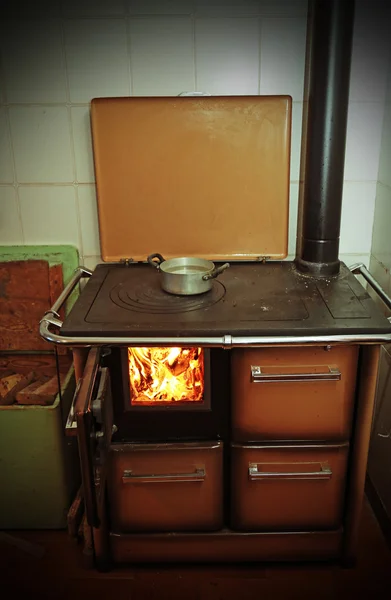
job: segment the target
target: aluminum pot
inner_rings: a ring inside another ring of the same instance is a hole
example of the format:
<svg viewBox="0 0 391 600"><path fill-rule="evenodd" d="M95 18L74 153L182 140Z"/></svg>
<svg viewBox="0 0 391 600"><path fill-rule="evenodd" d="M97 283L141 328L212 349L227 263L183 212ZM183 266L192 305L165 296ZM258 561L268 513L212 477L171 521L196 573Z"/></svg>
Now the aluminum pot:
<svg viewBox="0 0 391 600"><path fill-rule="evenodd" d="M165 260L161 254L156 253L148 256L147 260L149 264L159 270L161 277L161 285L162 289L171 294L180 295L193 295L205 293L211 289L212 285L212 280L230 266L228 262L216 268L213 262L205 259L189 257L182 257Z"/></svg>

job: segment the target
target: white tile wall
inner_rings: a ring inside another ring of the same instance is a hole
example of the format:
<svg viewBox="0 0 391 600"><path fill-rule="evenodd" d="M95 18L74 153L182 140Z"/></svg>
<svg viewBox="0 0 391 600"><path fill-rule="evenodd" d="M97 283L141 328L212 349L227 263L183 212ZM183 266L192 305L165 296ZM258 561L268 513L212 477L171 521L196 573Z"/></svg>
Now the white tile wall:
<svg viewBox="0 0 391 600"><path fill-rule="evenodd" d="M379 174L378 176L379 180L382 184L391 188L391 113L390 102L386 106L385 116L383 130L382 143L382 147L380 156L379 169Z"/></svg>
<svg viewBox="0 0 391 600"><path fill-rule="evenodd" d="M249 18L232 19L234 18L209 19L199 18L195 23L196 63L197 89L215 95L224 95L257 94L259 89L259 23L257 19Z"/></svg>
<svg viewBox="0 0 391 600"><path fill-rule="evenodd" d="M296 244L297 222L298 201L299 193L299 183L290 183L290 208L289 221L288 244L288 253L290 258L294 257L296 253Z"/></svg>
<svg viewBox="0 0 391 600"><path fill-rule="evenodd" d="M12 155L8 127L6 110L0 106L0 177L0 183L13 183L14 179L13 168Z"/></svg>
<svg viewBox="0 0 391 600"><path fill-rule="evenodd" d="M129 94L130 88L130 80L127 49L127 36L125 19L77 19L64 22L65 35L65 46L70 96L71 102L82 103L88 103L93 97L112 96L125 96Z"/></svg>
<svg viewBox="0 0 391 600"><path fill-rule="evenodd" d="M73 186L19 186L19 197L25 244L70 244L79 247L80 243L76 204L75 190Z"/></svg>
<svg viewBox="0 0 391 600"><path fill-rule="evenodd" d="M191 14L193 11L193 0L127 0L129 8L131 14L152 15L156 15L163 14L167 15L174 14Z"/></svg>
<svg viewBox="0 0 391 600"><path fill-rule="evenodd" d="M386 99L384 109L384 117L382 131L382 141L381 145L377 187L371 251L371 263L370 268L371 272L389 294L391 293L391 237L390 233L391 215L391 98L391 57L389 54L388 73L388 84L386 88Z"/></svg>
<svg viewBox="0 0 391 600"><path fill-rule="evenodd" d="M81 238L83 255L100 255L98 223L97 207L95 191L95 187L92 185L79 185L77 190L79 203L79 212L81 227Z"/></svg>
<svg viewBox="0 0 391 600"><path fill-rule="evenodd" d="M300 178L300 164L301 142L301 136L303 112L303 102L292 102L292 119L291 142L291 164L290 177L291 181L298 181Z"/></svg>
<svg viewBox="0 0 391 600"><path fill-rule="evenodd" d="M81 17L85 16L90 17L118 16L126 14L126 0L60 0L61 2L62 12L65 17Z"/></svg>
<svg viewBox="0 0 391 600"><path fill-rule="evenodd" d="M9 112L17 181L21 183L43 183L72 182L74 178L71 148L71 139L68 112L66 106L11 106Z"/></svg>
<svg viewBox="0 0 391 600"><path fill-rule="evenodd" d="M356 2L356 23L352 54L350 93L350 100L356 102L378 102L384 101L386 90L386 85L390 31L390 22L388 15L390 6L389 2L380 2L374 3Z"/></svg>
<svg viewBox="0 0 391 600"><path fill-rule="evenodd" d="M306 18L264 18L261 22L261 57L260 80L260 94L280 94L282 89L287 94L291 95L294 101L301 101L303 97L304 74L306 31Z"/></svg>
<svg viewBox="0 0 391 600"><path fill-rule="evenodd" d="M380 157L378 178L381 183L391 188L391 56L390 59L387 92L382 133L382 140Z"/></svg>
<svg viewBox="0 0 391 600"><path fill-rule="evenodd" d="M307 4L306 0L110 0L38 0L23 9L28 19L21 19L20 3L9 3L7 16L15 15L3 24L0 39L0 180L2 230L0 243L43 243L69 241L78 246L82 259L91 266L100 258L94 189L94 178L89 116L89 101L96 96L156 95L175 94L196 89L216 94L292 94L293 104L289 254L295 253ZM357 0L346 162L341 248L342 258L368 257L374 201L374 183L377 179L384 103L387 29L383 3ZM388 141L391 137L384 134L379 177L385 187L389 186L391 151ZM380 198L380 209L386 201Z"/></svg>
<svg viewBox="0 0 391 600"><path fill-rule="evenodd" d="M373 223L375 205L376 187L376 182L357 182L345 181L343 191L343 199L341 220L340 249L340 253L358 253L369 254L371 250L371 243L372 233L371 228L367 225Z"/></svg>
<svg viewBox="0 0 391 600"><path fill-rule="evenodd" d="M383 264L372 254L370 258L369 269L371 273L376 280L386 292L386 293L390 293L390 276L389 271L385 269Z"/></svg>
<svg viewBox="0 0 391 600"><path fill-rule="evenodd" d="M67 101L65 61L63 55L60 20L34 20L16 21L12 27L7 26L7 23L3 23L0 39L6 98L9 103L59 103Z"/></svg>
<svg viewBox="0 0 391 600"><path fill-rule="evenodd" d="M346 148L345 170L344 177L348 180L365 181L369 180L373 181L377 181L384 108L384 103L378 102L351 102L349 108L347 129Z"/></svg>
<svg viewBox="0 0 391 600"><path fill-rule="evenodd" d="M9 245L14 245L23 244L23 236L21 222L18 212L17 199L16 192L13 186L0 186L0 244Z"/></svg>
<svg viewBox="0 0 391 600"><path fill-rule="evenodd" d="M349 267L355 264L364 264L368 268L370 261L370 253L363 254L359 253L354 254L352 253L339 253L339 259L343 262ZM365 281L363 278L362 283L365 287Z"/></svg>
<svg viewBox="0 0 391 600"><path fill-rule="evenodd" d="M391 235L390 231L391 221L391 188L380 183L377 185L376 202L376 206L373 230L372 253L380 263L382 263L385 269L389 272L391 271Z"/></svg>
<svg viewBox="0 0 391 600"><path fill-rule="evenodd" d="M307 0L260 0L260 8L261 14L272 16L285 16L289 17L294 16L306 16L308 4Z"/></svg>
<svg viewBox="0 0 391 600"><path fill-rule="evenodd" d="M134 95L156 96L177 95L183 91L190 91L195 90L193 40L193 25L190 17L173 17L169 19L165 17L139 18L130 20L130 46L132 61L132 90Z"/></svg>
<svg viewBox="0 0 391 600"><path fill-rule="evenodd" d="M95 255L93 256L84 256L83 265L84 266L90 270L94 270L97 265L103 262L100 255Z"/></svg>
<svg viewBox="0 0 391 600"><path fill-rule="evenodd" d="M75 106L71 108L71 114L72 130L76 169L76 178L78 182L83 183L95 182L93 159L92 143L90 119L90 111L88 106Z"/></svg>
<svg viewBox="0 0 391 600"><path fill-rule="evenodd" d="M2 15L6 18L19 18L20 20L22 13L24 17L34 18L41 17L46 18L50 16L57 17L61 16L61 0L36 0L33 2L26 3L21 0L11 0L8 2L2 2Z"/></svg>
<svg viewBox="0 0 391 600"><path fill-rule="evenodd" d="M238 15L251 15L260 13L261 3L257 0L195 0L195 10L197 15L217 16Z"/></svg>

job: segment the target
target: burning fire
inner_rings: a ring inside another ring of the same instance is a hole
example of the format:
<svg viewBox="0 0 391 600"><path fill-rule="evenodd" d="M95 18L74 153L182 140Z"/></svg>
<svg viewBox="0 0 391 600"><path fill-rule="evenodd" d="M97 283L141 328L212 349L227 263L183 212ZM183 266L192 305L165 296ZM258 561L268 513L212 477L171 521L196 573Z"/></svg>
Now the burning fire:
<svg viewBox="0 0 391 600"><path fill-rule="evenodd" d="M181 401L187 401L202 402L204 389L204 353L202 348L179 348L145 347L143 348L128 348L129 373L132 403L154 404L156 402L162 402L171 403Z"/></svg>

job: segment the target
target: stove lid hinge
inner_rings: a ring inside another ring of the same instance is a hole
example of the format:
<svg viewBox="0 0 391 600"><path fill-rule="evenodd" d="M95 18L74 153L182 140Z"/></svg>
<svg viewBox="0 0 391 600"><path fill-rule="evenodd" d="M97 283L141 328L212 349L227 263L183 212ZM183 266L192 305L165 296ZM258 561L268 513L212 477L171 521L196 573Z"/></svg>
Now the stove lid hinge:
<svg viewBox="0 0 391 600"><path fill-rule="evenodd" d="M135 261L134 260L133 258L121 258L119 262L127 267L128 266Z"/></svg>
<svg viewBox="0 0 391 600"><path fill-rule="evenodd" d="M271 259L271 257L269 256L259 256L257 259L259 262L264 263Z"/></svg>

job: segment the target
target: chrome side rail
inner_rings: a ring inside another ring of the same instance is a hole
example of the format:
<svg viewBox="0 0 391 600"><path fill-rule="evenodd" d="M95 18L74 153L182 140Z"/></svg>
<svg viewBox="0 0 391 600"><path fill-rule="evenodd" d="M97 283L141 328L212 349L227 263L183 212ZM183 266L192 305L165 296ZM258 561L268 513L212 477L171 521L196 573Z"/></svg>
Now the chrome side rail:
<svg viewBox="0 0 391 600"><path fill-rule="evenodd" d="M391 299L388 295L380 285L374 278L363 263L358 263L351 266L350 269L351 272L356 275L362 275L369 284L378 295L385 304L391 311Z"/></svg>
<svg viewBox="0 0 391 600"><path fill-rule="evenodd" d="M106 346L123 346L142 347L146 346L185 347L218 347L222 348L271 346L314 345L357 344L391 342L391 333L369 334L325 335L283 336L250 336L236 337L229 335L210 337L141 337L117 336L97 337L77 336L73 337L56 334L50 330L50 326L60 326L61 322L56 319L43 318L40 324L40 334L45 340L59 345L73 347Z"/></svg>
<svg viewBox="0 0 391 600"><path fill-rule="evenodd" d="M60 320L60 316L58 312L71 294L78 283L81 279L85 277L90 277L93 272L81 266L80 266L75 269L73 276L64 289L58 298L49 310L45 312L44 318L41 320L44 320L47 315L52 315L59 320L60 325L56 324L61 327L63 323Z"/></svg>
<svg viewBox="0 0 391 600"><path fill-rule="evenodd" d="M73 276L52 306L44 315L40 322L39 329L40 336L47 341L57 343L57 341L50 339L51 335L52 335L49 329L50 326L61 328L63 324L59 311L74 290L81 279L86 277L90 278L93 272L82 266L80 266L75 269Z"/></svg>

